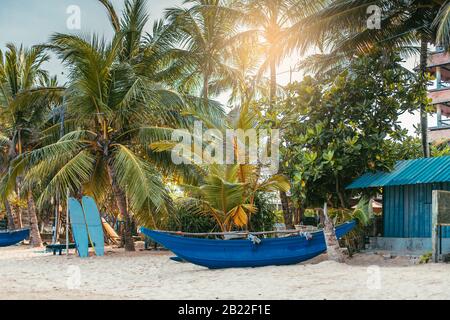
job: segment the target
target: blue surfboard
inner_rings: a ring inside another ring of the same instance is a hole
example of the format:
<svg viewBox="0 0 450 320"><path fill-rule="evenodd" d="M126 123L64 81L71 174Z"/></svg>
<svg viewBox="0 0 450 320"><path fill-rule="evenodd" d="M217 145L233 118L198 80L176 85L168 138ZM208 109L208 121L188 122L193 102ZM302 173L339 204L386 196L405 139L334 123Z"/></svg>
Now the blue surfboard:
<svg viewBox="0 0 450 320"><path fill-rule="evenodd" d="M86 196L82 198L82 203L86 221L88 231L91 243L94 248L95 252L97 256L104 256L104 236L103 227L99 211L97 206L93 198Z"/></svg>
<svg viewBox="0 0 450 320"><path fill-rule="evenodd" d="M80 257L88 257L89 254L88 249L89 245L89 241L85 218L82 207L78 200L73 198L69 198L69 209L70 221L72 228L73 235L76 246L78 252Z"/></svg>

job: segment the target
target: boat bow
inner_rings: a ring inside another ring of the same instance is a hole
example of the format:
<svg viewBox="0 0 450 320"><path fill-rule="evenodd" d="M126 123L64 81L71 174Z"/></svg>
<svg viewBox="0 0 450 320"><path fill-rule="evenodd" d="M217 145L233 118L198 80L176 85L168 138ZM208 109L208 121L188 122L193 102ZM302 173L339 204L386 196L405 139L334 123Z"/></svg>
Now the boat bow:
<svg viewBox="0 0 450 320"><path fill-rule="evenodd" d="M0 247L5 247L9 246L14 245L24 240L29 237L30 233L30 228L26 228L24 229L9 231L0 231Z"/></svg>

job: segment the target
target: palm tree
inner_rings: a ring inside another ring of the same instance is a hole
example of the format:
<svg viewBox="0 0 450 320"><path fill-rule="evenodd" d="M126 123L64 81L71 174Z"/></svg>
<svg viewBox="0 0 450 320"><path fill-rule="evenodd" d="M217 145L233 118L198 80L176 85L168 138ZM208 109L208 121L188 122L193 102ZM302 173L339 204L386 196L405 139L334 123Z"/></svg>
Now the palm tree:
<svg viewBox="0 0 450 320"><path fill-rule="evenodd" d="M116 35L110 44L94 35L91 39L61 34L55 34L49 47L64 61L70 70L70 80L65 97L66 112L62 131L60 124L50 125L44 132L45 139L43 148L26 153L16 161L6 181L10 182L21 172L26 171L25 184L39 187L41 194L37 202L41 206L55 194L65 195L68 189L72 194L91 193L99 203L108 204L111 193L122 217L125 221L124 236L125 250L134 250L131 216L142 225L151 225L153 221L152 214L167 213L171 205L171 200L162 182L160 173L177 176L189 182L195 182L197 173L194 167L173 165L170 160L170 153L153 153L148 146L152 141L168 139L170 131L164 127L181 128L191 126L193 121L190 114L194 112L210 118L213 124L223 118L223 111L219 105L211 103L205 109L196 97L178 95L166 87L162 81L170 82L177 74L177 68L170 67L171 52L166 51L168 42L165 36L166 27L160 22L155 23L152 34L144 34L144 27L147 21L146 0L127 0L121 20L111 3L106 0L101 2L106 8ZM60 138L60 131L69 132Z"/></svg>
<svg viewBox="0 0 450 320"><path fill-rule="evenodd" d="M118 209L125 223L124 231L125 249L129 251L135 250L132 235L132 215L142 225L147 224L153 214L170 212L171 200L160 173L162 166L169 174L178 174L184 176L195 175L195 171L182 166L176 168L170 161L170 155L153 153L148 146L152 142L169 138L171 131L167 128L182 128L193 124L189 112L202 112L203 106L196 97L181 96L143 74L138 61L135 65L123 57L125 39L123 33L118 33L110 43L95 36L88 39L79 36L59 34L53 35L49 47L66 65L69 70L69 82L65 94L66 114L63 125L71 130L59 139L60 125L56 124L45 130L46 143L41 148L27 152L17 158L13 168L9 174L8 181L13 181L17 175L25 170L24 185L29 186L39 185L41 193L37 203L40 207L55 194L65 195L68 189L71 194L78 195L82 192L93 195L98 202L103 202L112 194ZM212 114L211 118L224 116L220 108L213 105L208 107L205 115Z"/></svg>
<svg viewBox="0 0 450 320"><path fill-rule="evenodd" d="M269 71L269 105L268 114L271 115L277 96L277 68L281 61L295 48L285 41L291 26L297 21L306 17L321 8L324 1L274 0L242 0L242 7L245 14L245 24L250 28L242 33L240 37L254 37L261 48L263 58L263 62L258 71L258 79L267 71ZM289 227L292 224L289 222L290 212L288 198L285 192L281 190L280 195L286 223Z"/></svg>
<svg viewBox="0 0 450 320"><path fill-rule="evenodd" d="M231 90L228 104L232 109L236 106L247 104L253 101L261 100L270 95L270 79L257 74L262 61L263 49L256 41L256 39L252 38L243 37L237 40L230 49L226 59L229 66L233 71L234 76L232 79L226 78L218 78L210 82L210 91L214 94L218 94L227 90ZM281 95L282 88L277 85L277 95Z"/></svg>
<svg viewBox="0 0 450 320"><path fill-rule="evenodd" d="M208 154L200 150L201 154L197 154L195 147L193 151L195 156L203 157L205 163L201 165L199 172L204 172L200 181L195 184L181 184L188 196L178 199L179 204L195 213L212 215L223 232L231 231L234 227L241 228L248 227L249 216L256 211L255 200L257 192L287 192L290 188L289 180L284 176L279 174L269 175L261 173L266 164L261 163L255 164L249 162L239 163L239 155L244 155L248 146L245 137L237 135L232 141L232 149L234 153L234 157L236 164L214 164L214 159L210 159ZM206 123L209 129L215 130L216 134L214 140L210 145L216 148L221 148L231 141L223 141L226 136L226 129L241 130L245 131L251 129L257 130L264 126L264 122L258 115L260 110L250 107L250 101L234 109L228 114L226 122L219 126L214 125L210 122ZM159 152L173 149L177 142L160 141L152 143L151 147ZM262 150L269 145L259 145ZM274 142L269 140L266 144ZM201 119L202 115L197 117Z"/></svg>
<svg viewBox="0 0 450 320"><path fill-rule="evenodd" d="M194 213L209 215L213 217L220 228L222 232L229 232L235 227L241 228L247 226L248 222L248 215L256 211L256 207L249 202L245 195L246 185L233 180L237 177L228 177L232 180L225 180L223 176L217 175L213 169L210 174L204 178L204 182L199 186L186 185L182 187L190 196L181 198L179 202L182 206ZM231 172L233 168L227 168Z"/></svg>
<svg viewBox="0 0 450 320"><path fill-rule="evenodd" d="M81 190L92 194L100 201L110 192L114 195L118 209L125 222L124 235L126 250L133 252L132 227L130 212L140 212L148 210L154 212L167 211L170 206L170 199L157 171L145 158L145 143L141 138L146 135L154 135L165 130L148 126L148 123L155 123L155 112L159 111L163 119L166 110L158 110L169 103L181 103L176 95L154 84L143 76L137 74L131 65L120 61L123 53L123 37L118 34L110 44L94 36L89 40L74 36L57 34L52 37L51 48L67 65L70 70L70 82L66 91L67 119L75 122L78 129L71 131L57 141L27 154L23 159L31 168L26 176L27 183L34 183L38 177L47 176L52 177L44 187L38 203L50 198L54 193L63 194L68 190L75 195Z"/></svg>
<svg viewBox="0 0 450 320"><path fill-rule="evenodd" d="M42 69L42 64L48 60L48 56L40 46L29 49L8 44L6 53L0 52L0 144L3 162L1 170L4 175L8 173L15 158L30 150L35 146L37 137L39 133L39 127L43 122L51 105L51 101L58 101L63 88L59 88L55 82L51 83L48 73ZM42 246L37 217L32 190L21 185L21 176L10 182L13 187L9 192L1 192L10 223L10 227L14 229L13 216L8 198L13 190L19 199L24 193L26 196L31 229L31 245L37 247ZM53 86L43 86L43 84L50 84ZM20 215L20 209L15 213Z"/></svg>
<svg viewBox="0 0 450 320"><path fill-rule="evenodd" d="M292 48L286 45L284 40L292 24L314 12L321 8L323 1L283 0L242 0L242 8L245 13L244 18L244 23L250 28L240 35L254 37L261 48L264 59L259 69L258 73L260 76L267 71L269 71L270 83L270 105L272 108L276 101L277 83L277 67L282 60L289 54Z"/></svg>
<svg viewBox="0 0 450 320"><path fill-rule="evenodd" d="M289 42L302 47L312 43L325 42L331 52L329 56L336 62L336 58L348 59L355 55L372 50L374 46L381 47L387 50L396 50L408 55L419 52L420 56L419 75L418 79L425 88L427 84L426 69L429 43L449 48L449 38L447 32L450 25L449 5L447 1L428 1L424 0L402 1L393 1L379 0L375 1L363 0L334 0L324 9L299 22L291 28L291 38ZM382 11L381 29L367 29L367 9L369 5L376 5ZM420 109L422 144L424 156L429 157L429 145L427 139L428 129L426 104L421 103ZM415 47L416 43L420 43L420 50ZM326 63L326 58L321 61Z"/></svg>
<svg viewBox="0 0 450 320"><path fill-rule="evenodd" d="M111 24L116 36L121 36L122 42L122 49L119 56L120 61L135 64L142 62L145 55L149 51L144 40L144 27L148 24L149 16L147 10L147 0L127 0L124 2L125 6L122 17L119 17L114 7L110 1L106 0L99 0L102 5L106 8ZM155 50L151 50L151 54L156 54Z"/></svg>
<svg viewBox="0 0 450 320"><path fill-rule="evenodd" d="M184 4L189 8L181 7L168 8L165 15L169 25L168 31L172 36L173 50L178 58L178 64L184 67L184 73L177 83L182 89L191 92L201 88L203 98L206 103L210 96L210 84L219 78L224 79L234 79L233 69L228 66L224 58L228 50L232 45L238 30L237 21L241 15L240 11L227 6L225 1L219 0L185 0Z"/></svg>
<svg viewBox="0 0 450 320"><path fill-rule="evenodd" d="M120 18L111 2L107 0L98 0L106 9L113 29L116 35L121 37L123 49L119 56L120 61L131 64L137 73L156 83L163 83L172 88L180 87L179 84L186 75L187 69L186 51L175 48L176 43L180 40L174 31L177 26L166 23L168 21L161 20L155 21L151 32L145 32L143 28L147 25L149 18L146 0L126 0L124 9Z"/></svg>
<svg viewBox="0 0 450 320"><path fill-rule="evenodd" d="M5 175L8 169L11 158L10 157L10 152L11 140L7 137L0 133L0 144L1 148L0 157L0 164L1 172L2 176ZM6 197L3 204L6 212L8 223L7 227L10 231L16 229L15 220L12 207L10 202Z"/></svg>

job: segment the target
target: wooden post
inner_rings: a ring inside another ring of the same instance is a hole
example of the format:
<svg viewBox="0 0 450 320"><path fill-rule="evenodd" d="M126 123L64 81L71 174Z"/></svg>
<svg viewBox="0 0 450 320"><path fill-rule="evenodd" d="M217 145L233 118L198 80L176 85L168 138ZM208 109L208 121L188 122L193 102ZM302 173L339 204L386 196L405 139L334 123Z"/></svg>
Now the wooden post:
<svg viewBox="0 0 450 320"><path fill-rule="evenodd" d="M440 105L437 105L436 109L436 113L437 123L438 128L441 128L443 124L442 119L442 109Z"/></svg>
<svg viewBox="0 0 450 320"><path fill-rule="evenodd" d="M441 67L436 67L436 88L438 89L442 88L441 71Z"/></svg>
<svg viewBox="0 0 450 320"><path fill-rule="evenodd" d="M441 89L442 88L441 71L441 67L436 67L436 87L437 89ZM439 129L442 125L442 115L441 106L439 105L437 105L436 116L437 114L437 125Z"/></svg>
<svg viewBox="0 0 450 320"><path fill-rule="evenodd" d="M58 218L58 201L57 199L58 197L57 194L55 198L52 198L52 203L54 206L54 218L55 218L53 227L52 244L56 244L58 240L58 235L57 237L58 231L58 223L59 225Z"/></svg>
<svg viewBox="0 0 450 320"><path fill-rule="evenodd" d="M433 262L437 263L439 260L439 250L438 245L439 247L438 232L438 191L433 189L432 194L432 228L431 232L432 248L432 258Z"/></svg>
<svg viewBox="0 0 450 320"><path fill-rule="evenodd" d="M69 256L69 231L70 227L69 220L69 199L70 193L69 189L67 189L66 200L66 256Z"/></svg>

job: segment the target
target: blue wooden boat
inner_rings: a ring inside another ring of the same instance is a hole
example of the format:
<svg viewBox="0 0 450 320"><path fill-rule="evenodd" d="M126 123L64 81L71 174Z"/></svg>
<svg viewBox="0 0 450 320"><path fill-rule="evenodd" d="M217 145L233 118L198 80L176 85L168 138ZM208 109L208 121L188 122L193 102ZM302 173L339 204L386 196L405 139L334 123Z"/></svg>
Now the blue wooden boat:
<svg viewBox="0 0 450 320"><path fill-rule="evenodd" d="M202 266L212 269L243 267L259 267L273 265L285 265L296 264L310 259L326 252L326 246L324 234L322 230L306 234L302 233L293 236L278 238L263 238L259 241L243 240L219 240L195 238L166 232L149 230L145 228L141 228L141 232L177 255L181 259ZM336 234L337 238L341 238L354 228L356 221L351 221L336 227Z"/></svg>
<svg viewBox="0 0 450 320"><path fill-rule="evenodd" d="M5 247L14 245L28 238L30 234L30 230L31 229L28 228L24 229L9 231L0 231L0 247Z"/></svg>

